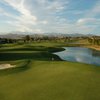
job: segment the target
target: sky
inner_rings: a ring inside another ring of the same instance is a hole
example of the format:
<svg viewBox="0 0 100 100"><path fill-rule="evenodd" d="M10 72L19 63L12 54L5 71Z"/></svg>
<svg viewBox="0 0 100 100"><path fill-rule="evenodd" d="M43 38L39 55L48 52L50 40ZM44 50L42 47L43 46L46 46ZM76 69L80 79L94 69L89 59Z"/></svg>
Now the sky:
<svg viewBox="0 0 100 100"><path fill-rule="evenodd" d="M68 34L72 33L93 34L100 34L100 0L0 0L0 33L13 32L23 32L42 33L64 33Z"/></svg>

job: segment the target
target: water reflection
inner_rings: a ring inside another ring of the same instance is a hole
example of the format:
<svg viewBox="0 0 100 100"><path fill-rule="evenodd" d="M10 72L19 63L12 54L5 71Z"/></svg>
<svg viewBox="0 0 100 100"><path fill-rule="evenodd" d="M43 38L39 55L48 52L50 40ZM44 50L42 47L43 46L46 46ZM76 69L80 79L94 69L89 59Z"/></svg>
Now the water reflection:
<svg viewBox="0 0 100 100"><path fill-rule="evenodd" d="M80 62L89 64L100 65L100 52L95 50L86 48L78 47L65 47L65 51L55 53L53 53L57 55L62 59L68 61L76 62Z"/></svg>

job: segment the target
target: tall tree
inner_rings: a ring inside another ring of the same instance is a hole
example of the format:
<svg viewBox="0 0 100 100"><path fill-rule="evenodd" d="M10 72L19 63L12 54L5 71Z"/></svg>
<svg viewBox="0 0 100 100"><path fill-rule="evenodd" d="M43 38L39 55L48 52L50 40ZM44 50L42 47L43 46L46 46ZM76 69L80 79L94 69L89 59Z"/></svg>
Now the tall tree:
<svg viewBox="0 0 100 100"><path fill-rule="evenodd" d="M28 35L26 35L24 39L25 42L30 42L31 41L31 37Z"/></svg>

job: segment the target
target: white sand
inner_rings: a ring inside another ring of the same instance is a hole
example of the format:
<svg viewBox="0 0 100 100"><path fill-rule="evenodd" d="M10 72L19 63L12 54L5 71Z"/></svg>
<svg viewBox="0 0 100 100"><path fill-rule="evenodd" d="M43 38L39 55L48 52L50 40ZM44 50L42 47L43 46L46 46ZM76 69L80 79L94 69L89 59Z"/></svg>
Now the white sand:
<svg viewBox="0 0 100 100"><path fill-rule="evenodd" d="M12 68L16 66L17 65L5 64L0 64L0 70L5 69Z"/></svg>

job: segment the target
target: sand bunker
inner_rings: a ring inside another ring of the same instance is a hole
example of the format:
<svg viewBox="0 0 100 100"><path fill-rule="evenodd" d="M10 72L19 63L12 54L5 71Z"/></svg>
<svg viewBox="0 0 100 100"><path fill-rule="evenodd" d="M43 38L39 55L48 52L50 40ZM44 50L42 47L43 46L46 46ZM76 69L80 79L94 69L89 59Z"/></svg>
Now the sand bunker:
<svg viewBox="0 0 100 100"><path fill-rule="evenodd" d="M5 64L0 64L0 70L5 69L12 68L16 66L17 65Z"/></svg>

